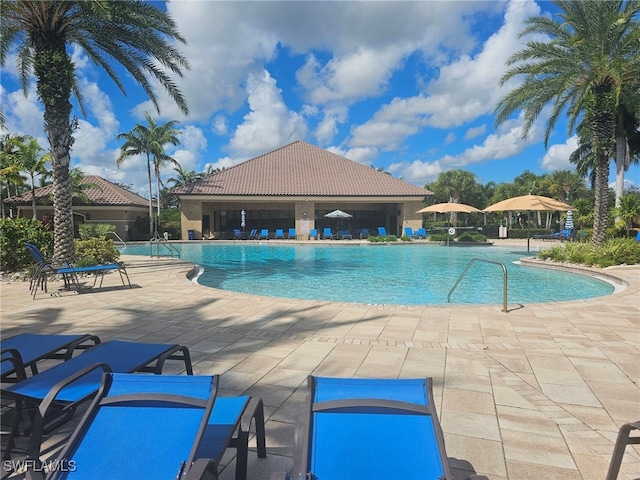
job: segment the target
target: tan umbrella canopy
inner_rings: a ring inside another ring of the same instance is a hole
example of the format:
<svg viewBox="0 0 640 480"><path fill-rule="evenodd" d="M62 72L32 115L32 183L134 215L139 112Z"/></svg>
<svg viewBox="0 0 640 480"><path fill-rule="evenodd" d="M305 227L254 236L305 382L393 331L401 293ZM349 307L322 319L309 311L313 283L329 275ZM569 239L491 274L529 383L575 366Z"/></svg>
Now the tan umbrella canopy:
<svg viewBox="0 0 640 480"><path fill-rule="evenodd" d="M445 203L440 203L425 207L417 211L416 213L481 213L482 211L472 206L466 204L458 203L449 202Z"/></svg>
<svg viewBox="0 0 640 480"><path fill-rule="evenodd" d="M513 197L494 204L484 209L484 212L511 211L565 211L572 210L571 206L565 203L548 197L533 195L525 195L523 196Z"/></svg>
<svg viewBox="0 0 640 480"><path fill-rule="evenodd" d="M571 206L565 203L548 197L533 195L525 195L523 196L513 197L494 204L484 209L484 212L513 211L565 211L572 210ZM527 222L527 252L530 252L530 247L529 222Z"/></svg>

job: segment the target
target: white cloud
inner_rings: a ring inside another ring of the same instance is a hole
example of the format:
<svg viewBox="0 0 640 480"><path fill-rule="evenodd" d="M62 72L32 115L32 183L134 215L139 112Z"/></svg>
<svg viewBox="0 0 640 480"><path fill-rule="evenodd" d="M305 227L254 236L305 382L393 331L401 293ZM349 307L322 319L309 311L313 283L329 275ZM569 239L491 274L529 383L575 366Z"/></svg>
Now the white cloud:
<svg viewBox="0 0 640 480"><path fill-rule="evenodd" d="M468 140L484 135L487 129L486 124L477 127L471 128L468 129L464 137L465 140Z"/></svg>
<svg viewBox="0 0 640 480"><path fill-rule="evenodd" d="M574 170L575 166L569 160L570 155L578 148L578 137L574 135L566 140L565 144L558 144L550 146L540 162L540 166L546 171L567 170Z"/></svg>
<svg viewBox="0 0 640 480"><path fill-rule="evenodd" d="M451 63L440 68L438 78L427 84L424 92L412 97L403 98L397 97L379 109L369 121L352 129L352 137L349 141L350 146L374 145L382 149L397 149L409 135L413 135L426 127L445 128L455 127L492 113L497 101L505 93L499 86L499 79L503 73L506 60L511 54L521 47L522 43L518 38L524 19L539 12L538 6L533 2L510 2L505 16L505 24L485 42L481 51L475 56L463 55ZM377 135L382 130L386 131L387 135Z"/></svg>
<svg viewBox="0 0 640 480"><path fill-rule="evenodd" d="M307 126L302 116L294 112L289 111L283 101L281 90L277 88L276 82L265 69L260 75L250 74L247 83L248 100L250 112L244 116L243 123L236 128L229 142L229 149L235 156L243 158L250 158L279 147L293 141L305 138L307 131Z"/></svg>

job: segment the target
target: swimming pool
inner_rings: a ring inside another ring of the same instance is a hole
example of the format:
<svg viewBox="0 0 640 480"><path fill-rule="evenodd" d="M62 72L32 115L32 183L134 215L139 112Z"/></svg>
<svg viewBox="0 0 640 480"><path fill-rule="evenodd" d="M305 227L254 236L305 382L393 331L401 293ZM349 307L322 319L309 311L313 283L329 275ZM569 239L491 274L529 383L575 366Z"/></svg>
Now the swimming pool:
<svg viewBox="0 0 640 480"><path fill-rule="evenodd" d="M526 256L526 252L500 247L451 247L419 244L387 245L360 243L352 245L316 245L300 244L290 245L262 243L207 243L195 242L175 244L181 253L181 258L202 266L204 271L197 281L202 285L243 293L289 298L373 304L424 305L447 304L447 295L470 261L475 258L504 263L508 272L508 303L524 304L581 299L611 294L614 289L609 283L587 276L522 266L512 263ZM451 303L466 304L502 304L503 272L499 265L476 262L451 296ZM127 247L126 254L149 255L149 244Z"/></svg>

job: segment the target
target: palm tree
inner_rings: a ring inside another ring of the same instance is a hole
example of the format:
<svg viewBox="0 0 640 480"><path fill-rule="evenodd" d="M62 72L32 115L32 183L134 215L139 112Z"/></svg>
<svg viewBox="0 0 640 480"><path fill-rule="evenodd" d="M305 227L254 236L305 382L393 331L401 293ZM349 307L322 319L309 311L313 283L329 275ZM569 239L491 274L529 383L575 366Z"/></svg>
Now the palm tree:
<svg viewBox="0 0 640 480"><path fill-rule="evenodd" d="M188 61L171 43L175 41L185 43L168 13L147 2L138 0L112 2L101 0L77 1L33 0L0 0L2 19L0 27L0 65L3 66L11 48L15 47L18 69L25 95L33 73L37 81L37 94L44 107L44 127L49 140L52 159L54 218L54 260L60 263L74 258L71 182L69 175L70 154L74 139L72 135L74 123L71 118L72 106L70 100L73 92L84 112L82 98L69 46L73 45L82 49L90 60L103 69L124 93L124 87L113 64L120 64L125 70L144 90L159 110L159 105L150 79L156 81L167 91L184 113L188 113L186 102L170 74L182 76L182 70L188 68Z"/></svg>
<svg viewBox="0 0 640 480"><path fill-rule="evenodd" d="M19 158L17 145L25 140L27 136L18 136L11 134L5 134L0 139L0 204L1 218L5 217L4 203L2 202L6 183L6 193L7 197L11 196L11 185L13 184L16 188L15 194L17 194L17 184L24 184L24 179L20 176Z"/></svg>
<svg viewBox="0 0 640 480"><path fill-rule="evenodd" d="M20 170L28 174L30 179L32 199L32 218L36 220L37 214L36 197L35 193L36 187L36 176L47 175L46 163L51 162L51 156L49 152L41 154L43 150L36 139L31 138L25 142L19 142L17 146L19 158L19 166Z"/></svg>
<svg viewBox="0 0 640 480"><path fill-rule="evenodd" d="M623 223L628 238L634 221L634 220L640 217L640 193L630 193L623 195L619 206L613 209L620 218L620 222Z"/></svg>
<svg viewBox="0 0 640 480"><path fill-rule="evenodd" d="M638 106L628 104L634 96L628 93L637 88L637 73L640 66L640 55L638 47L640 31L636 17L640 11L640 3L636 1L621 1L555 0L559 11L555 18L544 16L530 17L521 35L536 34L548 37L548 41L529 41L524 49L514 54L508 61L509 69L500 80L503 85L512 78L524 76L524 82L505 96L496 107L496 124L501 124L518 110L524 111L523 137L527 136L531 128L544 107L551 103L551 114L547 121L545 131L545 148L558 118L566 111L568 117L568 131L572 132L582 117L591 135L593 152L595 156L596 189L593 243L599 245L605 241L608 210L607 184L609 173L609 165L616 134L616 115L621 105L626 105L634 112Z"/></svg>
<svg viewBox="0 0 640 480"><path fill-rule="evenodd" d="M174 166L174 171L176 172L176 176L168 179L168 182L172 183L174 188L181 186L185 186L198 178L199 178L198 174L194 171L184 169L180 165Z"/></svg>
<svg viewBox="0 0 640 480"><path fill-rule="evenodd" d="M159 126L156 122L146 111L145 115L148 125L136 124L130 132L119 133L117 138L125 141L120 150L120 154L116 160L116 165L119 167L125 158L133 156L146 155L149 186L149 199L150 239L154 234L153 209L152 203L153 195L152 189L151 162L153 161L156 178L157 193L160 191L160 181L159 177L160 167L164 161L178 162L165 153L164 146L168 144L177 145L181 142L177 138L178 132L174 127L178 122L173 120ZM158 198L158 218L160 217L160 203Z"/></svg>

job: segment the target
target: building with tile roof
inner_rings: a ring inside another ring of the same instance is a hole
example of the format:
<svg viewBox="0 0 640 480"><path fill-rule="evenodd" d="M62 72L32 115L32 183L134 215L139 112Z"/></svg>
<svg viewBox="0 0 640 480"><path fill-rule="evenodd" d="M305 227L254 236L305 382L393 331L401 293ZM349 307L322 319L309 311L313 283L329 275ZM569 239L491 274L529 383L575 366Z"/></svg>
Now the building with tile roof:
<svg viewBox="0 0 640 480"><path fill-rule="evenodd" d="M83 190L84 198L75 195L72 202L75 228L82 223L106 223L114 225L117 233L124 241L144 239L148 239L148 231L149 211L148 200L99 176L85 174L80 183L87 186ZM37 218L41 219L48 215L53 215L53 207L52 203L53 185L48 185L35 190L37 210ZM4 203L18 208L18 216L31 218L33 214L32 207L32 192L28 191L20 195L4 199Z"/></svg>
<svg viewBox="0 0 640 480"><path fill-rule="evenodd" d="M234 228L245 231L268 229L272 234L278 229L295 228L299 239L308 238L311 228L321 231L326 227L348 230L356 234L365 229L376 233L379 226L384 226L389 234L400 235L404 227L421 228L423 215L414 213L423 206L423 200L432 192L305 142L297 141L290 144L172 190L180 198L182 215L182 236L187 239L189 230L194 238L232 238ZM353 217L338 220L324 216L337 208L348 213ZM246 224L242 228L242 214L243 210Z"/></svg>

